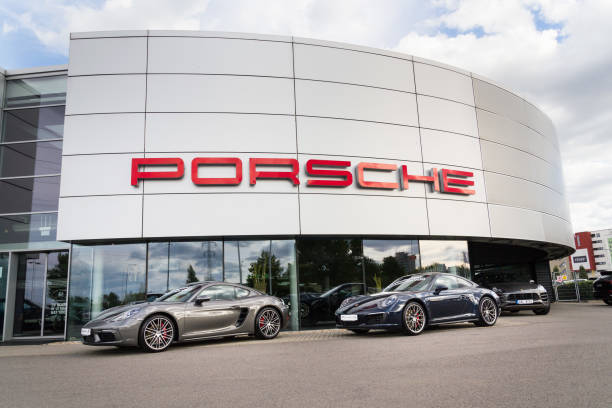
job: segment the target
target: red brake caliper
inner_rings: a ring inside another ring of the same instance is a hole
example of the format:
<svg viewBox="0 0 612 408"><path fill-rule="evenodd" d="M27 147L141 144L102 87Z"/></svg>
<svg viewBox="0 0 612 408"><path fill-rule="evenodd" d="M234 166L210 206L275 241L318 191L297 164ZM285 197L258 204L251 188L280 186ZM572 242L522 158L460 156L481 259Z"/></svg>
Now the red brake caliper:
<svg viewBox="0 0 612 408"><path fill-rule="evenodd" d="M265 324L265 320L263 316L260 317L259 326L261 328L263 328Z"/></svg>
<svg viewBox="0 0 612 408"><path fill-rule="evenodd" d="M162 325L162 329L163 335L162 335L164 339L164 341L167 337L166 330L166 322L163 322Z"/></svg>

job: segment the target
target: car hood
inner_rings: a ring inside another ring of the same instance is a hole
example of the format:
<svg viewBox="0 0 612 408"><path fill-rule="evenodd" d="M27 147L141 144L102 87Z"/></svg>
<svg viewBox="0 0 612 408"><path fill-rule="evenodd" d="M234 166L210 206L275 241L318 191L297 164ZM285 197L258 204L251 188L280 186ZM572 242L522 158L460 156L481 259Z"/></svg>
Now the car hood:
<svg viewBox="0 0 612 408"><path fill-rule="evenodd" d="M412 295L417 292L410 292L405 291L401 292L384 292L368 295L362 295L349 298L347 303L339 309L344 309L349 307L353 307L364 304L377 301L392 295Z"/></svg>
<svg viewBox="0 0 612 408"><path fill-rule="evenodd" d="M509 292L532 291L536 291L539 289L539 285L535 283L531 284L532 283L516 282L509 282L505 283L492 283L485 285L489 288L495 288L500 289L503 293Z"/></svg>
<svg viewBox="0 0 612 408"><path fill-rule="evenodd" d="M110 316L118 314L129 310L136 309L136 308L140 309L147 306L147 303L138 303L136 304L131 304L116 306L105 310L97 316L94 320L102 320Z"/></svg>

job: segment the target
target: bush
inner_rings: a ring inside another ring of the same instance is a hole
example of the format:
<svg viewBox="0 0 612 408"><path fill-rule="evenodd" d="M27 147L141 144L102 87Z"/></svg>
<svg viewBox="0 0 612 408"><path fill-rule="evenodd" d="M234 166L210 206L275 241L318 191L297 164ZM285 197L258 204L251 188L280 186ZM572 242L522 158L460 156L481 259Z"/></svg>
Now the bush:
<svg viewBox="0 0 612 408"><path fill-rule="evenodd" d="M593 300L593 281L588 280L586 281L581 281L577 282L581 300ZM557 290L561 290L565 294L575 291L574 281L569 283L565 283L561 285L557 286Z"/></svg>

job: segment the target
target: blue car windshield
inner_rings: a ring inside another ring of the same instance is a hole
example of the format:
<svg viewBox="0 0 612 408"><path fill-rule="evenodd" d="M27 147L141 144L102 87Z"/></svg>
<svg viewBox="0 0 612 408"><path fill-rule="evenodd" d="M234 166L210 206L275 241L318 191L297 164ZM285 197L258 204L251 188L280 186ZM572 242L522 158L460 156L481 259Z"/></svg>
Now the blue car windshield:
<svg viewBox="0 0 612 408"><path fill-rule="evenodd" d="M392 283L383 290L383 292L404 291L421 291L425 290L429 286L431 275L416 275L406 279L398 281Z"/></svg>
<svg viewBox="0 0 612 408"><path fill-rule="evenodd" d="M156 299L155 302L180 302L185 301L191 297L196 291L200 289L201 286L190 286L177 289L171 291Z"/></svg>

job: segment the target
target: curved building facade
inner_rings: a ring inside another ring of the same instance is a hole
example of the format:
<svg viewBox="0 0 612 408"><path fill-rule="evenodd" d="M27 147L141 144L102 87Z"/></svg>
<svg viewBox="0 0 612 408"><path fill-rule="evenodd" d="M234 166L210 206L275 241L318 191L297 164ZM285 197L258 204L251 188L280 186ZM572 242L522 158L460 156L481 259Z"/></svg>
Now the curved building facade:
<svg viewBox="0 0 612 408"><path fill-rule="evenodd" d="M335 304L350 293L377 292L396 277L422 270L446 271L483 281L491 274L507 274L551 286L547 261L573 252L572 230L564 187L558 142L551 120L530 102L480 76L450 66L399 53L310 39L250 34L152 31L72 33L70 44L56 241L70 244L67 337L103 308L153 295L194 280L215 279L244 283L286 299L292 306L292 328L324 327Z"/></svg>

